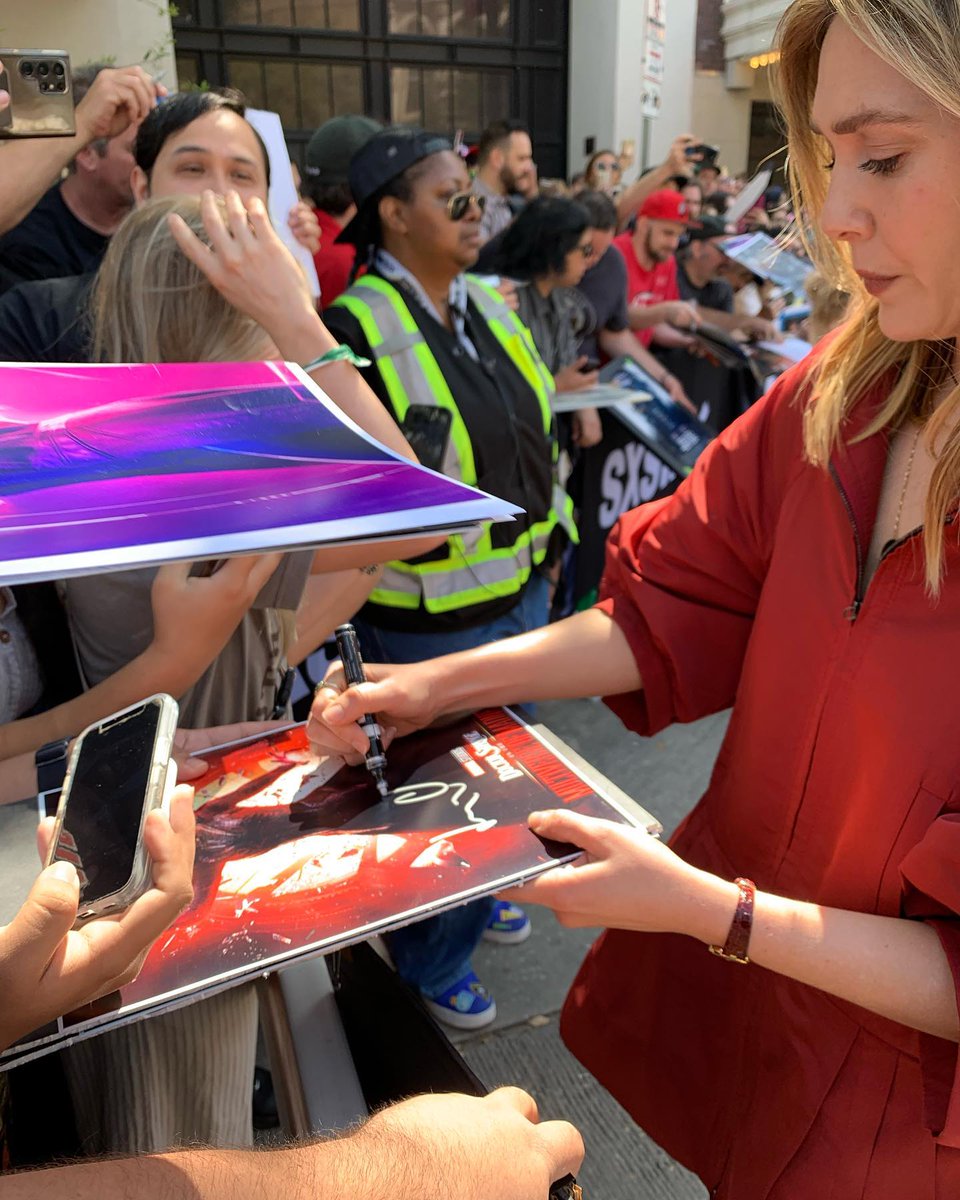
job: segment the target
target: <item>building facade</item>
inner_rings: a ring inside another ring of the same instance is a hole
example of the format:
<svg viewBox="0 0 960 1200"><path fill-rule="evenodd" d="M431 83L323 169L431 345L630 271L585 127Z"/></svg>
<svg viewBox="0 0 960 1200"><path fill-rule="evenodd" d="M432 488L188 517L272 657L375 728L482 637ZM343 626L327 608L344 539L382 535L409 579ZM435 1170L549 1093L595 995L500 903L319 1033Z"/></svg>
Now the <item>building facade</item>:
<svg viewBox="0 0 960 1200"><path fill-rule="evenodd" d="M782 155L777 159L785 140L776 112L771 87L776 69L775 36L778 21L790 0L699 0L697 13L696 66L693 100L693 122L698 135L721 148L721 160L731 173L755 172L762 163L782 167Z"/></svg>
<svg viewBox="0 0 960 1200"><path fill-rule="evenodd" d="M468 141L476 140L484 126L496 118L515 116L525 121L531 130L542 175L565 174L567 150L566 90L569 36L568 0L362 0L180 0L173 24L180 84L232 85L243 91L252 105L276 111L281 115L293 158L300 158L311 132L331 116L364 113L388 122L417 124L451 134L460 129Z"/></svg>

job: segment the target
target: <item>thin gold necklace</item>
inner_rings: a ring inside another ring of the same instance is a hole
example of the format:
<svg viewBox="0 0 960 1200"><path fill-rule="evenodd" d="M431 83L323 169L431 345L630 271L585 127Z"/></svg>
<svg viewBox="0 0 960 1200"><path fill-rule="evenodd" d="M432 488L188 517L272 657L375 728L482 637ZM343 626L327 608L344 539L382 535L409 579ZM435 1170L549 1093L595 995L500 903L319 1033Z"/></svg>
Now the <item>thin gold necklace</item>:
<svg viewBox="0 0 960 1200"><path fill-rule="evenodd" d="M900 529L903 509L914 462L923 426L919 422L915 433L904 476L897 510L895 527L892 542L899 541Z"/></svg>

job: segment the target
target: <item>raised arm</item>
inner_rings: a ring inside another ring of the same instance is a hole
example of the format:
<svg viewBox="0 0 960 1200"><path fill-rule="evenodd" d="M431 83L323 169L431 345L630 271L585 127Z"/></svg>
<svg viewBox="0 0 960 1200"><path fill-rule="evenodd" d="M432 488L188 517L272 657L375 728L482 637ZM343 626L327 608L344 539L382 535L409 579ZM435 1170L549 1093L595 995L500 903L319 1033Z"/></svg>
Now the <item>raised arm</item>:
<svg viewBox="0 0 960 1200"><path fill-rule="evenodd" d="M75 112L76 132L75 137L26 139L0 142L0 235L18 224L32 209L45 192L58 180L62 171L85 146L98 139L116 137L133 123L142 121L155 103L158 95L166 94L166 90L139 67L101 70Z"/></svg>
<svg viewBox="0 0 960 1200"><path fill-rule="evenodd" d="M657 167L645 174L624 190L617 200L617 209L620 225L623 229L639 209L646 198L654 192L665 186L672 176L688 174L692 160L686 157L686 149L695 144L697 139L693 135L683 134L674 139L667 159Z"/></svg>
<svg viewBox="0 0 960 1200"><path fill-rule="evenodd" d="M237 193L229 192L222 212L213 191L205 191L202 201L203 219L211 244L207 247L175 213L168 219L180 248L232 305L255 320L270 336L283 359L305 365L339 346L317 313L300 267L272 228L265 205L255 197L246 209ZM354 367L348 362L335 362L312 372L326 394L357 424L395 452L415 462L416 457L394 421Z"/></svg>

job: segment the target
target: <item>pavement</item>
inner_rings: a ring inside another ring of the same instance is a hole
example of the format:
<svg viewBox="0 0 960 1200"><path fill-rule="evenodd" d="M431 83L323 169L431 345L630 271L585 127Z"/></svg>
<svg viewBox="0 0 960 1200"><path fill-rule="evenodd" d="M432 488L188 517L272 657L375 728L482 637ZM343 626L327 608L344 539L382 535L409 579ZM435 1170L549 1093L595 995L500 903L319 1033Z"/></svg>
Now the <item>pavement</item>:
<svg viewBox="0 0 960 1200"><path fill-rule="evenodd" d="M706 1200L705 1188L641 1131L627 1114L560 1043L557 1018L568 988L597 930L564 930L545 909L530 909L534 932L528 941L515 947L483 943L474 957L475 970L497 999L498 1015L495 1024L474 1034L456 1033L452 1037L469 1065L487 1085L517 1084L534 1094L543 1117L572 1119L583 1133L588 1153L579 1178L586 1200ZM726 713L686 726L675 726L648 740L629 734L607 708L595 700L539 704L536 717L616 785L660 819L668 835L704 791L727 723Z"/></svg>

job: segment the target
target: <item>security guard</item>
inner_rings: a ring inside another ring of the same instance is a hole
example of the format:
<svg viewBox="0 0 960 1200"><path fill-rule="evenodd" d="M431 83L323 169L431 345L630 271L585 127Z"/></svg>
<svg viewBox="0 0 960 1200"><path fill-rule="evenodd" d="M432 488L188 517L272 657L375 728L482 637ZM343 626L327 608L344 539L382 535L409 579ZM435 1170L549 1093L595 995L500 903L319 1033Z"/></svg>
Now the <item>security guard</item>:
<svg viewBox="0 0 960 1200"><path fill-rule="evenodd" d="M332 334L372 364L363 374L390 410L423 464L516 504L523 512L516 521L486 525L478 531L451 537L442 547L418 559L390 563L355 623L368 661L412 663L544 626L549 615L548 569L574 532L569 499L556 483L556 441L551 403L555 385L528 332L497 291L465 273L479 256L482 200L471 191L468 171L447 140L405 127L379 132L353 157L349 183L359 211L338 239L357 247L357 269L365 271L324 315ZM523 912L505 903L479 902L394 935L391 948L400 974L418 986L437 1017L458 1027L477 1028L495 1019L495 1004L470 968L470 957L480 935L507 942L524 940L531 928Z"/></svg>

